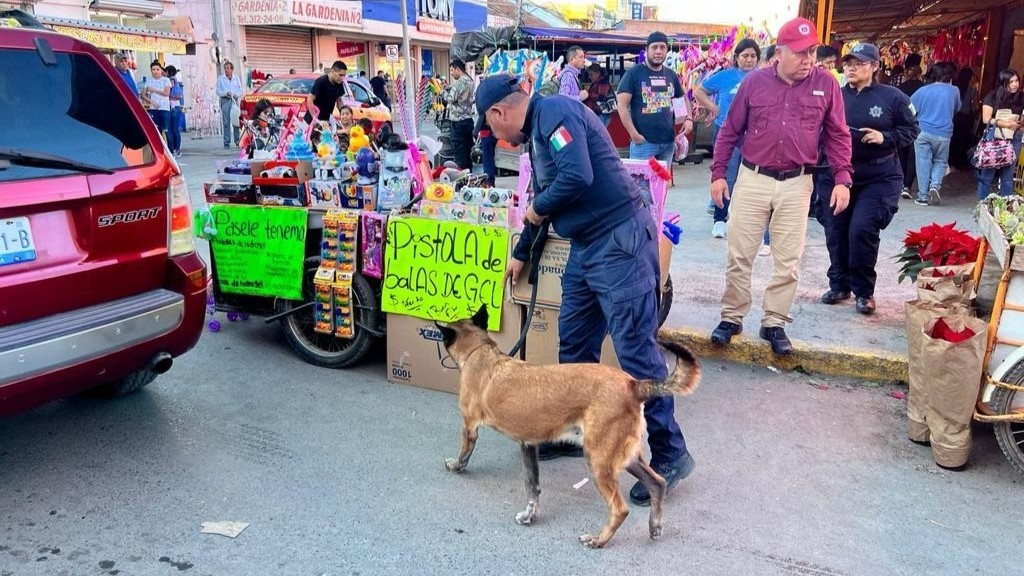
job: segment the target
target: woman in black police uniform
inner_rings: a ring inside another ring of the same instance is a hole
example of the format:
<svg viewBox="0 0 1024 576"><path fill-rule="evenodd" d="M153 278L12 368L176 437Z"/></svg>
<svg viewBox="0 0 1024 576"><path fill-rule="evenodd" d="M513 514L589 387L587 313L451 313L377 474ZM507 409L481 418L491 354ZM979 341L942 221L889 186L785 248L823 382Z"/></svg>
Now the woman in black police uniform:
<svg viewBox="0 0 1024 576"><path fill-rule="evenodd" d="M853 141L853 184L851 188L849 208L838 215L821 213L830 259L828 274L830 288L821 298L821 302L832 305L855 296L857 312L868 315L875 311L874 292L880 231L886 228L897 211L904 176L896 151L912 143L920 132L908 97L898 89L875 83L873 79L879 68L879 51L875 45L863 43L855 46L843 59L843 67L848 83L843 89L846 118Z"/></svg>

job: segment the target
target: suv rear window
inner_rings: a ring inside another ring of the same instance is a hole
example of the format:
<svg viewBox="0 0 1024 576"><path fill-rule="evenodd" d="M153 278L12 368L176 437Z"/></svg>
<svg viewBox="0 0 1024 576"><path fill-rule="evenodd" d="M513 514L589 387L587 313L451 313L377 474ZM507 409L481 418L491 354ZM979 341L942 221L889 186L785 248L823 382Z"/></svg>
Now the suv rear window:
<svg viewBox="0 0 1024 576"><path fill-rule="evenodd" d="M52 156L109 170L115 170L148 164L154 160L154 153L142 126L114 83L122 80L107 74L93 58L84 54L55 53L56 65L46 66L36 51L0 48L0 69L11 73L0 74L0 110L5 111L0 132L0 149L16 154ZM27 165L14 161L8 166L0 162L0 182L58 176L83 172L77 169L63 166Z"/></svg>

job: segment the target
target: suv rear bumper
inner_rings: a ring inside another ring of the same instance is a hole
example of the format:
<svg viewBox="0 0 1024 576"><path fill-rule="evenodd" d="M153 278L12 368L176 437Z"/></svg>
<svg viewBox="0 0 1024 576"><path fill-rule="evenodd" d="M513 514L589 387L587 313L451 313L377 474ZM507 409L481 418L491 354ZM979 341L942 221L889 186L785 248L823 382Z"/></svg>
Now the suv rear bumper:
<svg viewBox="0 0 1024 576"><path fill-rule="evenodd" d="M0 385L56 370L111 354L139 343L157 338L171 332L181 324L185 310L185 299L183 295L168 290L158 289L138 295L11 326L0 333Z"/></svg>

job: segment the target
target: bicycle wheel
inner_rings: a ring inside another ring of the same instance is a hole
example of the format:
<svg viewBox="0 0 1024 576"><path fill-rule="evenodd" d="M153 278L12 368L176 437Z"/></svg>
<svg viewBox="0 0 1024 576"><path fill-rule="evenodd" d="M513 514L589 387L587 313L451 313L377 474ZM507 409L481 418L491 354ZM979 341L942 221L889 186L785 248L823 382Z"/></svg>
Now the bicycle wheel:
<svg viewBox="0 0 1024 576"><path fill-rule="evenodd" d="M374 336L362 327L378 325L377 316L379 307L373 288L361 274L354 274L352 288L355 317L354 338L348 339L314 331L313 314L311 310L294 313L281 319L280 324L285 339L294 352L308 363L318 366L332 368L347 368L359 362L370 349ZM304 260L303 301L277 300L276 313L286 312L315 298L313 279L320 262L320 257L311 257Z"/></svg>
<svg viewBox="0 0 1024 576"><path fill-rule="evenodd" d="M1011 464L1019 473L1024 474L1024 422L995 422L994 431L998 443L1004 455ZM1016 412L1024 412L1024 392L1002 388L997 388L993 394L990 404L996 414L1008 414ZM1024 360L1015 365L1003 378L1006 383L1020 386L1024 384Z"/></svg>

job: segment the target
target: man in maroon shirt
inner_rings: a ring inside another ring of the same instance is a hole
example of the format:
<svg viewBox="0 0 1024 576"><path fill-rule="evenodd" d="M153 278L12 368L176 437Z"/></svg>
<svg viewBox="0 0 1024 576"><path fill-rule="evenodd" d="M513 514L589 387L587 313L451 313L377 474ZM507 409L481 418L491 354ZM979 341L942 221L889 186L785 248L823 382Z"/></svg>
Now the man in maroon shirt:
<svg viewBox="0 0 1024 576"><path fill-rule="evenodd" d="M751 269L767 225L772 241L773 273L764 295L760 337L770 342L775 355L791 354L792 347L783 326L793 319L789 316L797 285L799 263L803 251L814 169L818 160L819 138L823 138L827 159L836 179L829 208L836 215L848 206L851 177L851 136L845 120L843 98L836 79L826 71L815 66L818 39L814 24L800 17L783 24L777 38L776 65L751 72L741 84L715 145L711 192L715 204L722 207L724 198L730 198L725 176L727 164L738 142L743 160L732 195L728 228L728 254L725 291L722 300L721 322L711 334L712 343L724 345L742 331L742 320L751 307Z"/></svg>

